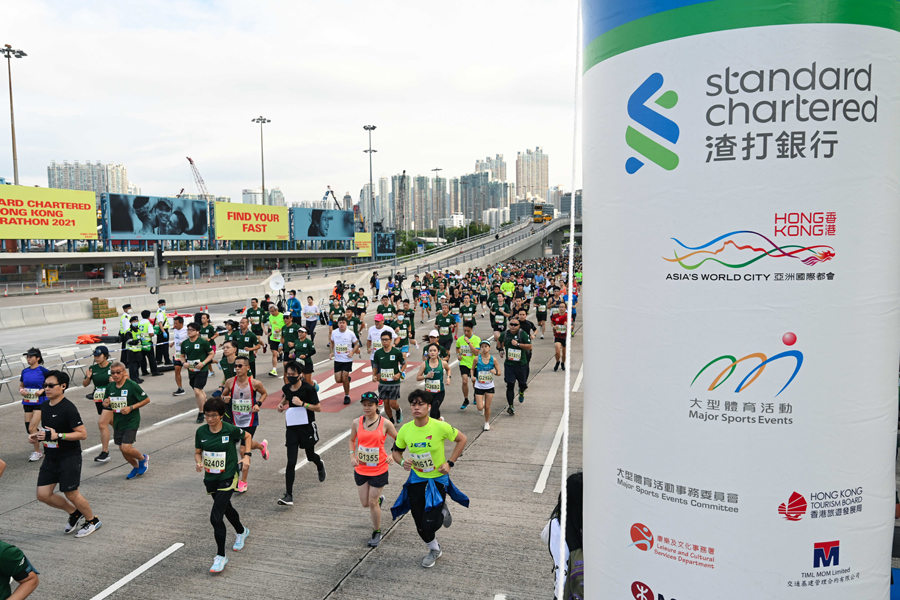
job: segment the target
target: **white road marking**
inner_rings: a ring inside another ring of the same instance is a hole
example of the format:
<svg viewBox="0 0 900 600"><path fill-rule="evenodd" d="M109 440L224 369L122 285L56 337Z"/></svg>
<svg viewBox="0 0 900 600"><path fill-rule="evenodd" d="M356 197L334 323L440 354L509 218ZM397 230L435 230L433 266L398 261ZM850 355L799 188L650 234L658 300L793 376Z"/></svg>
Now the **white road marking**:
<svg viewBox="0 0 900 600"><path fill-rule="evenodd" d="M572 390L573 392L577 392L579 389L583 378L584 368L584 363L582 363L581 367L574 383Z"/></svg>
<svg viewBox="0 0 900 600"><path fill-rule="evenodd" d="M182 543L175 543L149 561L98 594L94 596L91 600L101 600L108 597L134 579L154 566L165 558L185 545Z"/></svg>
<svg viewBox="0 0 900 600"><path fill-rule="evenodd" d="M561 441L564 427L564 422L562 417L552 443L548 454L533 492L536 493L543 493L556 455Z"/></svg>
<svg viewBox="0 0 900 600"><path fill-rule="evenodd" d="M330 440L327 444L317 451L319 454L323 453L350 435L351 431L350 429ZM308 459L304 459L298 462L294 470L297 471L308 463ZM279 475L284 475L286 472L286 467L279 470Z"/></svg>
<svg viewBox="0 0 900 600"><path fill-rule="evenodd" d="M494 596L494 600L506 600L506 595L501 593L499 593Z"/></svg>
<svg viewBox="0 0 900 600"><path fill-rule="evenodd" d="M198 412L196 409L192 409L186 412L166 419L156 423L145 429L139 430L138 433L145 434L151 431L169 423L182 418L186 416L194 414ZM83 454L91 453L102 448L102 445L96 445L83 450Z"/></svg>

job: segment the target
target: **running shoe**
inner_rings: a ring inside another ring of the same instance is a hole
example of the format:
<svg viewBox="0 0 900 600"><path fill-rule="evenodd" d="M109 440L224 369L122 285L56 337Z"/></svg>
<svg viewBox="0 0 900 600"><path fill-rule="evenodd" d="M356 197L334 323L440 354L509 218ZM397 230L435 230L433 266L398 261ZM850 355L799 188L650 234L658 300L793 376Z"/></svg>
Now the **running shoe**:
<svg viewBox="0 0 900 600"><path fill-rule="evenodd" d="M244 493L247 491L248 485L247 483L243 481L239 481L236 490L239 493Z"/></svg>
<svg viewBox="0 0 900 600"><path fill-rule="evenodd" d="M69 534L78 530L79 528L79 524L83 523L84 518L81 512L76 509L76 511L70 514L66 525L64 529L64 534Z"/></svg>
<svg viewBox="0 0 900 600"><path fill-rule="evenodd" d="M248 536L250 532L248 527L244 526L244 530L241 534L237 534L235 542L233 546L233 551L240 551L244 546L245 541Z"/></svg>
<svg viewBox="0 0 900 600"><path fill-rule="evenodd" d="M442 509L442 513L444 518L443 523L443 527L448 528L452 525L452 516L445 501L443 508Z"/></svg>
<svg viewBox="0 0 900 600"><path fill-rule="evenodd" d="M93 399L93 392L85 395L85 398L88 399Z"/></svg>
<svg viewBox="0 0 900 600"><path fill-rule="evenodd" d="M263 344L263 353L265 354L267 352L268 346L266 343L264 346Z"/></svg>
<svg viewBox="0 0 900 600"><path fill-rule="evenodd" d="M203 423L205 419L204 414L201 412L197 414L196 423Z"/></svg>
<svg viewBox="0 0 900 600"><path fill-rule="evenodd" d="M542 334L540 337L540 339L544 339L544 335Z"/></svg>
<svg viewBox="0 0 900 600"><path fill-rule="evenodd" d="M442 555L442 551L440 548L437 550L430 550L428 554L423 558L422 563L422 567L426 568L430 568L434 566L436 559Z"/></svg>
<svg viewBox="0 0 900 600"><path fill-rule="evenodd" d="M380 543L382 539L382 534L380 530L376 530L372 532L372 536L368 543L369 547L377 547Z"/></svg>
<svg viewBox="0 0 900 600"><path fill-rule="evenodd" d="M105 451L101 451L101 453L93 460L96 462L106 462L110 460L109 452Z"/></svg>
<svg viewBox="0 0 900 600"><path fill-rule="evenodd" d="M289 506L293 506L293 499L291 494L286 494L276 502L280 505Z"/></svg>
<svg viewBox="0 0 900 600"><path fill-rule="evenodd" d="M277 370L278 369L274 368L268 373L270 377L278 377Z"/></svg>
<svg viewBox="0 0 900 600"><path fill-rule="evenodd" d="M380 495L378 500L379 504L379 507L381 507L385 499L385 497L384 495Z"/></svg>
<svg viewBox="0 0 900 600"><path fill-rule="evenodd" d="M464 402L462 404L460 408L460 410L464 410L469 404L469 402L468 398L464 398Z"/></svg>
<svg viewBox="0 0 900 600"><path fill-rule="evenodd" d="M554 368L553 367L554 372L558 371L560 367L560 361L556 361Z"/></svg>
<svg viewBox="0 0 900 600"><path fill-rule="evenodd" d="M226 557L217 555L214 560L214 562L210 570L211 573L218 573L223 571L226 564L227 564L228 560Z"/></svg>
<svg viewBox="0 0 900 600"><path fill-rule="evenodd" d="M488 423L486 422L483 427L483 431L490 431L491 428L490 423Z"/></svg>
<svg viewBox="0 0 900 600"><path fill-rule="evenodd" d="M318 465L317 469L318 473L318 478L320 482L324 482L326 478L326 473L325 469L324 462L322 462Z"/></svg>
<svg viewBox="0 0 900 600"><path fill-rule="evenodd" d="M318 392L320 388L318 383L315 383L314 386L316 391Z"/></svg>
<svg viewBox="0 0 900 600"><path fill-rule="evenodd" d="M403 418L402 412L403 411L398 408L396 412L396 424L398 424L402 422Z"/></svg>
<svg viewBox="0 0 900 600"><path fill-rule="evenodd" d="M41 459L43 455L40 451L35 451L30 454L29 458L29 462L35 462L41 460Z"/></svg>
<svg viewBox="0 0 900 600"><path fill-rule="evenodd" d="M565 371L566 369L565 370L565 365L563 362L561 365L561 370Z"/></svg>
<svg viewBox="0 0 900 600"><path fill-rule="evenodd" d="M180 396L185 395L185 391L183 388L179 387L171 394L174 396Z"/></svg>
<svg viewBox="0 0 900 600"><path fill-rule="evenodd" d="M343 404L345 405L349 405L351 402L351 400L349 396L345 395L344 397Z"/></svg>
<svg viewBox="0 0 900 600"><path fill-rule="evenodd" d="M264 439L261 443L262 449L261 453L264 460L268 460L269 456L269 452L267 448L268 443L266 439Z"/></svg>
<svg viewBox="0 0 900 600"><path fill-rule="evenodd" d="M383 406L384 402L384 400L380 398L378 400L378 406L381 407Z"/></svg>
<svg viewBox="0 0 900 600"><path fill-rule="evenodd" d="M126 479L130 480L135 478L139 473L140 467L135 467L126 475Z"/></svg>
<svg viewBox="0 0 900 600"><path fill-rule="evenodd" d="M76 533L75 537L80 538L85 537L91 535L95 531L101 528L102 524L100 520L96 517L91 521L86 521L81 529Z"/></svg>
<svg viewBox="0 0 900 600"><path fill-rule="evenodd" d="M520 391L518 394L518 399L520 403L523 403L525 398L524 392Z"/></svg>
<svg viewBox="0 0 900 600"><path fill-rule="evenodd" d="M513 405L508 405L507 412L510 416L514 416L515 415L515 411Z"/></svg>

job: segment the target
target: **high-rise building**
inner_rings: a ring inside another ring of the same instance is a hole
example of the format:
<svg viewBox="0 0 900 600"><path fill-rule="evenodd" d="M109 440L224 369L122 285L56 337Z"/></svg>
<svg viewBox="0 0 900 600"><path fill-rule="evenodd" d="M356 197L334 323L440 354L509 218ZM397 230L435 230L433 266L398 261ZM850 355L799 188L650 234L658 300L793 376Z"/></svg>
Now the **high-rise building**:
<svg viewBox="0 0 900 600"><path fill-rule="evenodd" d="M561 195L560 202L560 214L565 215L571 214L571 205L572 203L571 198L572 194L569 192ZM582 190L576 190L575 195L575 218L582 218Z"/></svg>
<svg viewBox="0 0 900 600"><path fill-rule="evenodd" d="M476 173L460 176L460 212L472 221L478 221L482 218L483 212L491 208L505 208L509 206L509 199L511 192L511 184L494 180L490 171L483 171Z"/></svg>
<svg viewBox="0 0 900 600"><path fill-rule="evenodd" d="M192 200L199 200L221 202L232 202L231 197L227 196L202 196L198 194L181 194L181 198ZM135 194L140 195L139 187L138 190Z"/></svg>
<svg viewBox="0 0 900 600"><path fill-rule="evenodd" d="M429 208L429 227L435 227L439 219L449 217L451 211L450 210L447 199L447 179L438 176L433 179L432 196L432 200Z"/></svg>
<svg viewBox="0 0 900 600"><path fill-rule="evenodd" d="M418 175L413 178L413 197L413 201L412 206L413 212L412 216L416 229L426 229L428 222L428 210L430 202L430 178L425 175Z"/></svg>
<svg viewBox="0 0 900 600"><path fill-rule="evenodd" d="M509 216L510 210L507 206L507 208L493 208L483 211L481 219L482 223L492 228L497 228L504 223L508 222L510 220Z"/></svg>
<svg viewBox="0 0 900 600"><path fill-rule="evenodd" d="M486 157L485 161L476 160L475 167L475 172L490 171L494 180L503 182L506 181L507 174L506 170L507 166L502 154L497 154L495 158Z"/></svg>
<svg viewBox="0 0 900 600"><path fill-rule="evenodd" d="M449 188L448 192L449 198L449 209L452 214L456 214L461 213L460 196L460 181L458 177L449 179Z"/></svg>
<svg viewBox="0 0 900 600"><path fill-rule="evenodd" d="M276 187L271 189L267 189L268 200L267 204L271 206L277 206L281 207L286 206L284 194L279 187Z"/></svg>
<svg viewBox="0 0 900 600"><path fill-rule="evenodd" d="M543 153L542 147L536 147L534 151L529 149L524 152L518 152L516 163L516 196L523 199L536 198L547 200L549 185L548 181L549 165L549 156Z"/></svg>
<svg viewBox="0 0 900 600"><path fill-rule="evenodd" d="M352 197L348 190L343 197L343 210L348 211L353 210L353 204Z"/></svg>
<svg viewBox="0 0 900 600"><path fill-rule="evenodd" d="M52 160L47 169L48 177L48 187L52 188L90 191L94 191L98 199L101 193L109 193L126 194L130 193L127 169L123 164L102 164L99 160L92 164L88 162L82 164L77 161L70 164L67 160L60 164Z"/></svg>
<svg viewBox="0 0 900 600"><path fill-rule="evenodd" d="M548 193L548 197L544 200L550 204L558 211L560 210L560 199L563 192L563 185L559 185L554 187L549 188Z"/></svg>
<svg viewBox="0 0 900 600"><path fill-rule="evenodd" d="M242 203L250 205L263 205L262 192L261 188L254 188L250 189L242 189Z"/></svg>
<svg viewBox="0 0 900 600"><path fill-rule="evenodd" d="M509 208L509 220L515 222L521 220L533 219L534 209L534 202L530 201L519 201L511 204Z"/></svg>
<svg viewBox="0 0 900 600"><path fill-rule="evenodd" d="M389 184L389 179L382 175L378 180L377 185L378 193L378 197L376 205L378 218L376 220L381 222L384 230L391 230L395 228L394 219L391 208Z"/></svg>
<svg viewBox="0 0 900 600"><path fill-rule="evenodd" d="M412 204L411 200L412 196L411 191L411 178L404 173L391 176L393 204L392 210L395 229L399 231L406 231L412 228L413 224L411 208Z"/></svg>

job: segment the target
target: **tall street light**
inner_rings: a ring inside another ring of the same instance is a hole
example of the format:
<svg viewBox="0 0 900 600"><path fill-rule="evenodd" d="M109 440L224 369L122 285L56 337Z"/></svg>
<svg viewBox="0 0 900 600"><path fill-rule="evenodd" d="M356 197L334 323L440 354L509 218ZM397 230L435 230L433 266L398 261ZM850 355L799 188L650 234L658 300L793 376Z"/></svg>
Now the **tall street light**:
<svg viewBox="0 0 900 600"><path fill-rule="evenodd" d="M28 55L24 51L12 48L8 43L2 48L0 48L0 53L7 58L8 66L10 105L12 142L12 149L14 172L14 181L15 185L19 185L16 142L14 120L13 101L11 75L11 58L22 58Z"/></svg>
<svg viewBox="0 0 900 600"><path fill-rule="evenodd" d="M436 234L438 239L438 244L440 237L440 229L439 220L435 218L436 210L435 212L436 203L436 199L438 184L439 174L442 169L440 168L435 168L431 171L435 173L432 197L432 220L435 227Z"/></svg>
<svg viewBox="0 0 900 600"><path fill-rule="evenodd" d="M261 204L266 205L265 185L264 168L263 136L263 124L271 122L272 121L261 116L250 121L260 124L261 157L262 188Z"/></svg>
<svg viewBox="0 0 900 600"><path fill-rule="evenodd" d="M368 133L369 143L369 148L363 151L369 154L370 180L370 196L367 203L367 216L369 231L372 238L370 242L374 248L374 229L373 225L374 197L373 175L372 166L372 154L378 150L372 149L372 131L376 129L376 126L372 125L365 125L364 128ZM372 254L372 260L374 260L374 251Z"/></svg>

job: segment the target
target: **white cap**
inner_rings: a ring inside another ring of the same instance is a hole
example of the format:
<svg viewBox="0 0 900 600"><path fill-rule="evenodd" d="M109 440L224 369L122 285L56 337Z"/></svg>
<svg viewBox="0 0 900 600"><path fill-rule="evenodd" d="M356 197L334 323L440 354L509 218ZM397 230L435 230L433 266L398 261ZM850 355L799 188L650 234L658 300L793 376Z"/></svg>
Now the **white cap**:
<svg viewBox="0 0 900 600"><path fill-rule="evenodd" d="M429 337L439 337L439 334L437 330L433 330L429 333Z"/></svg>

